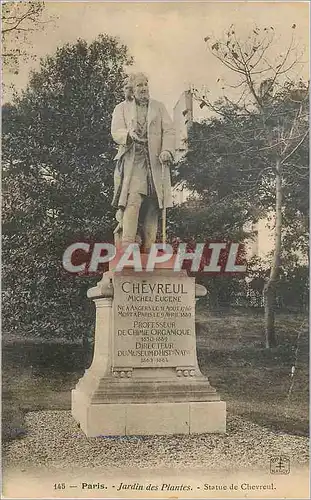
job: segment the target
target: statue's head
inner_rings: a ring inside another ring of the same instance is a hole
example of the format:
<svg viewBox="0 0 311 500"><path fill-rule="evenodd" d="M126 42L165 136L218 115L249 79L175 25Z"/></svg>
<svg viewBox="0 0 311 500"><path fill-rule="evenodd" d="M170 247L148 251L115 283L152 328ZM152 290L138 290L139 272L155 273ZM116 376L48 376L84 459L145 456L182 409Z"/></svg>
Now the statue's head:
<svg viewBox="0 0 311 500"><path fill-rule="evenodd" d="M136 100L139 101L145 101L149 99L149 90L148 79L146 75L142 73L137 73L130 75L129 80L129 81L132 86L133 90L133 94Z"/></svg>
<svg viewBox="0 0 311 500"><path fill-rule="evenodd" d="M125 80L123 88L125 99L127 101L132 101L134 97L133 90L133 86L131 82L129 77Z"/></svg>

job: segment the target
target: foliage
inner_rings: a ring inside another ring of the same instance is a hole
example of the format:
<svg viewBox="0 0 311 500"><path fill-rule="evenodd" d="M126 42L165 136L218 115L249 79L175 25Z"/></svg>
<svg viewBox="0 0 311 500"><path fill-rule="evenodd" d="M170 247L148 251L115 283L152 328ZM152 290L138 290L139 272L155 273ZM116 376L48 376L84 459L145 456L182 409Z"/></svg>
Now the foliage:
<svg viewBox="0 0 311 500"><path fill-rule="evenodd" d="M221 77L216 80L222 87L226 101L246 113L256 108L261 110L273 97L275 90L283 87L286 82L295 80L295 70L301 63L302 54L296 41L295 33L297 26L294 22L286 31L286 35L291 32L290 41L284 49L276 53L272 49L280 42L277 38L276 31L273 26L260 27L256 25L251 28L245 38L240 39L235 26L231 24L221 39L206 35L204 40L210 53L221 62L221 64L229 70L228 74L235 77L232 83L221 81ZM207 96L201 96L201 106L209 105ZM231 97L227 92L230 88Z"/></svg>
<svg viewBox="0 0 311 500"><path fill-rule="evenodd" d="M45 3L38 0L33 1L11 1L2 4L2 25L1 29L2 43L2 56L4 68L17 74L20 60L29 58L29 54L26 48L30 46L30 36L32 32L43 29L45 24L52 19L44 20L44 15Z"/></svg>
<svg viewBox="0 0 311 500"><path fill-rule="evenodd" d="M207 217L216 212L218 217L227 208L224 219L229 224L231 213L237 214L240 208L243 221L255 220L274 210L275 201L274 184L274 168L276 155L282 157L284 238L287 234L285 250L295 243L296 249L306 254L308 231L308 193L309 155L307 138L308 130L308 99L307 86L301 82L298 87L290 81L275 94L273 100L265 105L265 117L255 109L251 112L245 114L224 99L217 102L218 114L200 123L194 123L189 135L188 145L189 149L187 156L179 166L179 180L183 180L188 188L196 191L207 204ZM297 100L297 91L301 93L302 100ZM290 140L285 139L291 134Z"/></svg>

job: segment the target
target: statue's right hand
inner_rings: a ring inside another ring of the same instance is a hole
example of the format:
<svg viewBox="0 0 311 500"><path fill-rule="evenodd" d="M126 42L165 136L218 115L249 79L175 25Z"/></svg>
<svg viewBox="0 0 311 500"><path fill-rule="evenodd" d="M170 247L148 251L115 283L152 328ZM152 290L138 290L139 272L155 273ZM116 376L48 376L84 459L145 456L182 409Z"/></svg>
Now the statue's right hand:
<svg viewBox="0 0 311 500"><path fill-rule="evenodd" d="M145 139L143 139L139 137L137 133L133 130L131 131L129 131L129 135L133 141L139 144L144 144L148 141Z"/></svg>

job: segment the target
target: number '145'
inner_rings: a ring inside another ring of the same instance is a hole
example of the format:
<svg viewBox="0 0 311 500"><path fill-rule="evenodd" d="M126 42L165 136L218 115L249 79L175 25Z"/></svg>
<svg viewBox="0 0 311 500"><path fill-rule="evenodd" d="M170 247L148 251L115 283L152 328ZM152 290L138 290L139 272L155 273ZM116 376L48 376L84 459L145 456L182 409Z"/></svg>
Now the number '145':
<svg viewBox="0 0 311 500"><path fill-rule="evenodd" d="M54 489L65 489L66 485L65 487L65 483L54 483Z"/></svg>

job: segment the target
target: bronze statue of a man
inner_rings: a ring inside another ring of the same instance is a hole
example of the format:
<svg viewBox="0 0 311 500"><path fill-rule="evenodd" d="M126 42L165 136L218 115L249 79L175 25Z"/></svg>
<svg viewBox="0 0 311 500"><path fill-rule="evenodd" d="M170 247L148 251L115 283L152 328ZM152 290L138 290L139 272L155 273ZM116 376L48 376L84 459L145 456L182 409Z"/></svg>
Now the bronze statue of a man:
<svg viewBox="0 0 311 500"><path fill-rule="evenodd" d="M172 122L163 104L149 97L148 79L144 74L138 73L130 76L125 85L125 100L116 106L113 113L111 128L112 137L119 146L118 152L115 158L117 161L114 178L114 195L112 205L118 208L116 218L119 223L115 232L121 234L121 245L125 246L136 241L139 220L142 226L143 251L148 252L151 246L155 241L157 232L159 212L163 207L172 207L172 201L170 170L169 166L174 162L174 156L175 134Z"/></svg>

